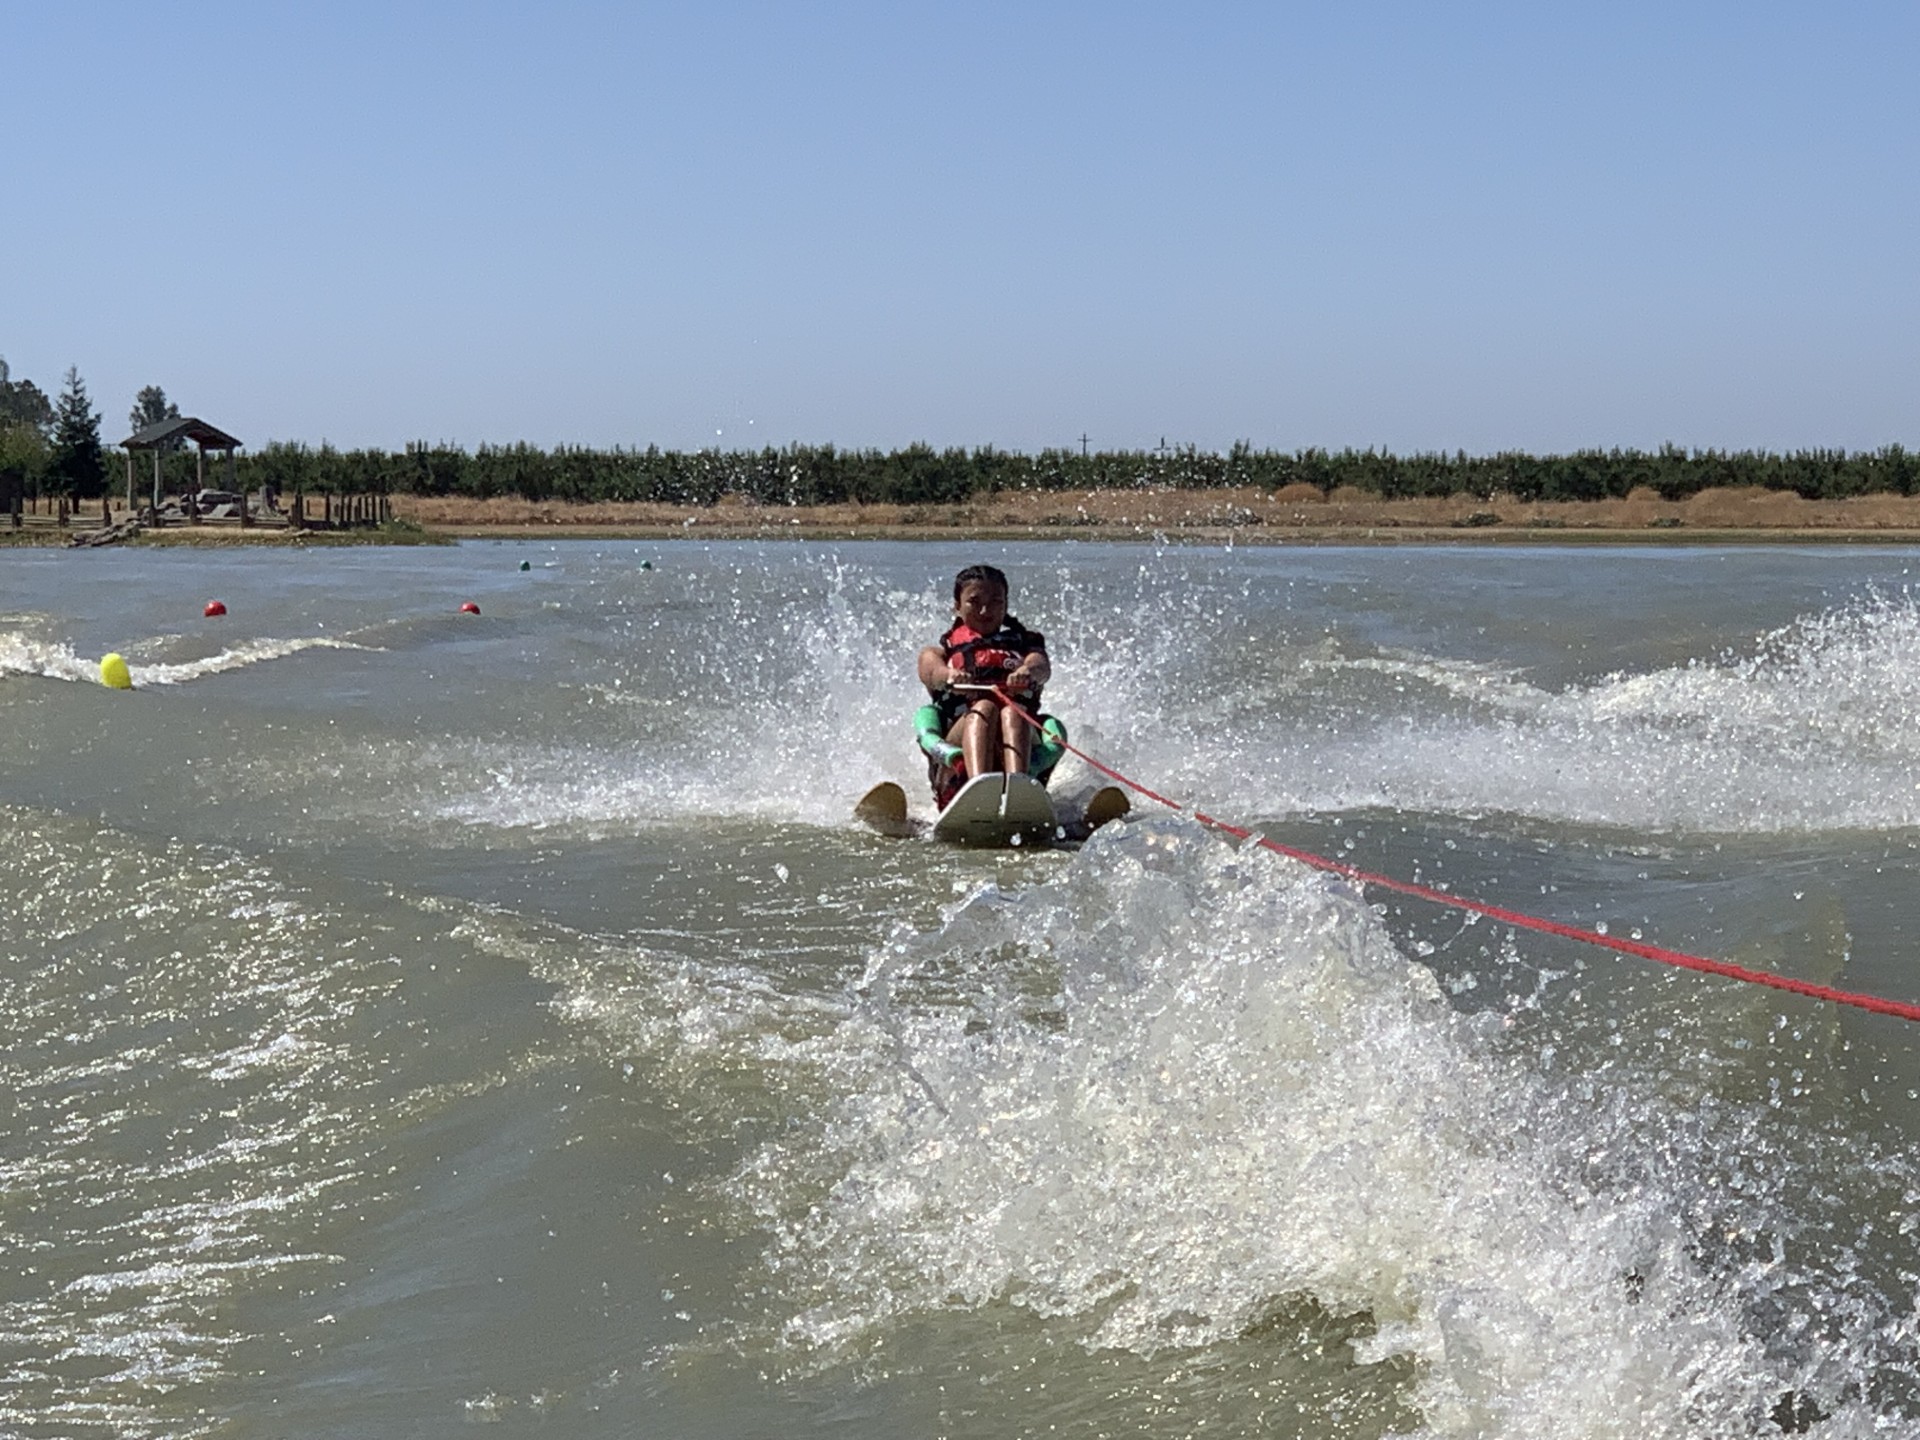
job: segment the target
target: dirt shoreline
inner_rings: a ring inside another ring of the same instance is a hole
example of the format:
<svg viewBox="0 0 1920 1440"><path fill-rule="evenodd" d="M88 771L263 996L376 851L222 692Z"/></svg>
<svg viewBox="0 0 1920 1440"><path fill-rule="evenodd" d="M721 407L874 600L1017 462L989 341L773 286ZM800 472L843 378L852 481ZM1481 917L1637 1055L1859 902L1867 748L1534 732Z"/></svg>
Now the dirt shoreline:
<svg viewBox="0 0 1920 1440"><path fill-rule="evenodd" d="M1503 496L1384 499L1364 491L1336 490L1330 496L1302 484L1275 491L1158 489L1004 493L953 505L766 506L729 495L714 505L540 502L398 495L390 497L397 526L375 531L319 532L221 522L144 533L135 543L169 545L398 543L468 539L740 539L980 541L1043 540L1257 545L1530 544L1700 545L1721 543L1920 544L1920 496L1879 495L1810 502L1790 493L1753 489L1717 489L1675 502L1643 489L1618 500L1540 503ZM76 531L55 530L49 517L32 517L29 531L0 531L0 543L64 544Z"/></svg>
<svg viewBox="0 0 1920 1440"><path fill-rule="evenodd" d="M1920 498L1885 495L1810 502L1790 493L1748 489L1707 491L1683 501L1666 501L1650 490L1596 502L1531 502L1502 496L1386 499L1364 492L1293 486L1278 490L1111 490L1002 494L955 505L764 506L729 496L712 507L393 497L396 516L435 534L456 538L744 538L952 540L1066 539L1253 544L1609 543L1678 544L1769 542L1920 544Z"/></svg>

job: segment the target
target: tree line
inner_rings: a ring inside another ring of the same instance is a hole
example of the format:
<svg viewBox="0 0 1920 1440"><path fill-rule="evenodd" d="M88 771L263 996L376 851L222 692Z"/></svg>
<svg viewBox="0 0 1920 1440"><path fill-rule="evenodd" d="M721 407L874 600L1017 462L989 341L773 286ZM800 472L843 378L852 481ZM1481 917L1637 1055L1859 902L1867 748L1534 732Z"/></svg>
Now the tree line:
<svg viewBox="0 0 1920 1440"><path fill-rule="evenodd" d="M1644 486L1673 501L1717 487L1746 486L1793 492L1809 499L1920 492L1920 454L1893 444L1874 451L1802 450L1789 453L1662 448L1586 450L1563 455L1424 453L1402 456L1379 450L1263 450L1241 442L1225 452L1185 448L1080 453L1063 447L1027 454L990 447L936 449L923 443L887 451L798 444L754 451L508 446L461 447L415 443L400 451L348 450L275 442L241 460L249 485L267 483L282 491L402 494L574 502L652 502L705 506L731 495L773 507L848 503L957 504L1002 493L1113 489L1249 487L1271 491L1304 483L1326 494L1345 487L1389 498L1499 494L1523 501L1616 499Z"/></svg>
<svg viewBox="0 0 1920 1440"><path fill-rule="evenodd" d="M706 506L730 496L774 506L852 503L957 504L1002 493L1122 489L1310 486L1326 495L1344 487L1388 498L1504 495L1522 501L1618 499L1643 486L1672 501L1714 488L1741 486L1791 492L1809 499L1920 492L1920 454L1892 444L1873 451L1819 449L1784 452L1661 449L1582 450L1563 455L1422 453L1400 456L1383 450L1257 449L1243 441L1222 452L1183 447L1091 452L1052 447L1031 455L990 446L937 449L921 443L889 451L800 444L750 451L483 445L473 449L417 441L396 452L277 441L238 456L237 481L249 490L341 495L407 494L572 502L649 502ZM30 493L96 500L113 485L97 415L76 370L70 369L56 401L0 361L0 495ZM156 385L140 390L128 419L134 429L181 414ZM163 488L175 492L193 481L194 456L177 450L162 457ZM144 456L139 486L148 483Z"/></svg>

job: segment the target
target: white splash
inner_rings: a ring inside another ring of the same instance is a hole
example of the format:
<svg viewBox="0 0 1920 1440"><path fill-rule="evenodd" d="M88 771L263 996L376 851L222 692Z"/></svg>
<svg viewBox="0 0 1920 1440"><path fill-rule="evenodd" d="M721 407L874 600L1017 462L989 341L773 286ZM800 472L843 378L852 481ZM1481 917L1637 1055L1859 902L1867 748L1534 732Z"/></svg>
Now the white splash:
<svg viewBox="0 0 1920 1440"><path fill-rule="evenodd" d="M281 639L262 638L241 643L197 660L177 662L155 661L137 662L129 657L129 671L135 688L153 685L176 685L317 649L364 650L376 648L330 637L300 637ZM0 675L38 676L78 683L99 683L99 657L81 657L67 643L37 639L20 632L0 633Z"/></svg>
<svg viewBox="0 0 1920 1440"><path fill-rule="evenodd" d="M20 632L0 632L0 676L43 676L62 680L99 682L98 662L81 659L66 644L41 640Z"/></svg>
<svg viewBox="0 0 1920 1440"><path fill-rule="evenodd" d="M317 649L369 650L378 648L336 638L315 636L280 639L261 639L244 642L198 660L181 662L158 662L129 665L136 688L142 685L176 685Z"/></svg>
<svg viewBox="0 0 1920 1440"><path fill-rule="evenodd" d="M1630 1184L1595 1182L1583 1157L1635 1139L1655 1094L1572 1094L1493 1042L1499 1012L1468 1019L1447 1007L1431 974L1401 957L1368 907L1345 886L1256 850L1237 850L1185 823L1160 820L1102 834L1058 880L1015 898L984 891L959 907L940 931L889 945L870 964L863 1008L811 1052L844 1090L824 1134L780 1137L743 1167L736 1189L774 1236L768 1259L800 1304L785 1324L787 1344L828 1357L943 1309L1011 1304L1069 1328L1089 1346L1143 1352L1232 1341L1289 1298L1307 1295L1335 1314L1368 1313L1379 1328L1355 1359L1417 1358L1415 1401L1436 1436L1644 1437L1736 1432L1798 1375L1743 1328L1731 1279L1703 1274L1687 1243L1690 1176L1683 1159L1655 1155Z"/></svg>
<svg viewBox="0 0 1920 1440"><path fill-rule="evenodd" d="M1899 829L1920 821L1920 613L1920 606L1887 599L1812 617L1758 640L1747 655L1725 655L1552 691L1500 671L1438 659L1315 657L1308 665L1323 676L1375 673L1405 688L1390 700L1375 696L1349 716L1316 712L1291 725L1292 699L1276 693L1264 714L1256 701L1239 702L1239 724L1203 734L1186 716L1167 716L1121 759L1181 787L1177 794L1241 818L1379 807L1438 813L1504 813L1658 833L1758 833Z"/></svg>

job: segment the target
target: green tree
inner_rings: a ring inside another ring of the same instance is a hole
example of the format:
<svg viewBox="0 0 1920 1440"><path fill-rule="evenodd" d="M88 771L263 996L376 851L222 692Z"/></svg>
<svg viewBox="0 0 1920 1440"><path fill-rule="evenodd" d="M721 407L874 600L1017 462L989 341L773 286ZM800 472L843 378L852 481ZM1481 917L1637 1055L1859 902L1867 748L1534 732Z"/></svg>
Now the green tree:
<svg viewBox="0 0 1920 1440"><path fill-rule="evenodd" d="M45 471L51 491L80 499L95 498L104 493L108 476L100 436L100 415L92 409L86 389L75 367L70 367L54 415L54 435Z"/></svg>
<svg viewBox="0 0 1920 1440"><path fill-rule="evenodd" d="M12 381L10 368L4 358L0 358L0 426L19 424L31 426L44 433L51 424L53 416L52 406L45 394L31 380Z"/></svg>
<svg viewBox="0 0 1920 1440"><path fill-rule="evenodd" d="M11 514L26 495L38 492L38 482L44 464L47 445L41 430L37 426L21 423L0 423L0 512Z"/></svg>
<svg viewBox="0 0 1920 1440"><path fill-rule="evenodd" d="M163 389L156 385L148 385L139 391L128 419L134 433L154 424L182 418L177 405L168 400ZM163 453L172 453L184 447L184 441L176 436L161 447Z"/></svg>

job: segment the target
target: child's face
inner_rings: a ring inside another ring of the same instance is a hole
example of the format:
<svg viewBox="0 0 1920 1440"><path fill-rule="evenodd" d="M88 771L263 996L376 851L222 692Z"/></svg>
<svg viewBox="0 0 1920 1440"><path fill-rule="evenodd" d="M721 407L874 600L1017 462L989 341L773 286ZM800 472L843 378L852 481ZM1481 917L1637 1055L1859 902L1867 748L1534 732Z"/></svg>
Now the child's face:
<svg viewBox="0 0 1920 1440"><path fill-rule="evenodd" d="M1005 588L986 581L972 580L962 585L955 602L955 617L963 624L984 636L999 629L1007 614L1008 598Z"/></svg>

